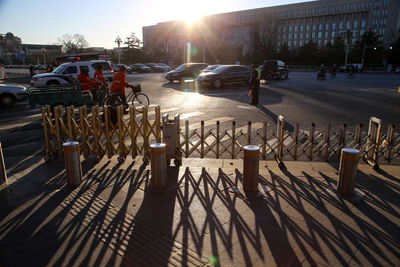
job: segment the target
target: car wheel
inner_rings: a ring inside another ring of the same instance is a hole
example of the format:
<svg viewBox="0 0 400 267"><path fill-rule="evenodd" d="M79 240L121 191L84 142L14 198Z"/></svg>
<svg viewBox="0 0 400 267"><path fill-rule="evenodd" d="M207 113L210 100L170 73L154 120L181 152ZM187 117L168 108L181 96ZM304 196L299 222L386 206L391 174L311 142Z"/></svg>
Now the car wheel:
<svg viewBox="0 0 400 267"><path fill-rule="evenodd" d="M55 80L50 80L52 81L49 81L45 84L49 86L54 85L60 85L60 83L59 82Z"/></svg>
<svg viewBox="0 0 400 267"><path fill-rule="evenodd" d="M173 83L174 80L172 79L168 79L169 83Z"/></svg>
<svg viewBox="0 0 400 267"><path fill-rule="evenodd" d="M282 72L280 72L279 79L284 79L285 77L284 73Z"/></svg>
<svg viewBox="0 0 400 267"><path fill-rule="evenodd" d="M0 106L3 107L9 108L13 106L14 106L14 105L16 101L15 97L12 95L2 95L4 96L0 96Z"/></svg>
<svg viewBox="0 0 400 267"><path fill-rule="evenodd" d="M215 88L221 88L222 87L222 83L221 80L218 79L213 82L215 83L213 83Z"/></svg>

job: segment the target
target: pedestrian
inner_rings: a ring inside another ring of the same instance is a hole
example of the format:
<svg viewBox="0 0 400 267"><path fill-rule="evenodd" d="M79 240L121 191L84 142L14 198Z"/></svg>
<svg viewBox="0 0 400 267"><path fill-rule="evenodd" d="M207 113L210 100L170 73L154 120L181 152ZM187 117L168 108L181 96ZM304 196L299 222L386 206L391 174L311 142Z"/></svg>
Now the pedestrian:
<svg viewBox="0 0 400 267"><path fill-rule="evenodd" d="M29 67L30 77L32 78L35 74L33 65L31 64Z"/></svg>
<svg viewBox="0 0 400 267"><path fill-rule="evenodd" d="M335 63L332 67L331 72L331 78L336 78L337 66Z"/></svg>
<svg viewBox="0 0 400 267"><path fill-rule="evenodd" d="M250 80L250 89L249 89L252 96L252 101L248 104L254 105L258 105L259 101L259 90L261 74L258 65L258 63L255 59L252 63L252 68Z"/></svg>
<svg viewBox="0 0 400 267"><path fill-rule="evenodd" d="M52 72L52 69L50 65L49 64L46 66L46 70L48 73Z"/></svg>
<svg viewBox="0 0 400 267"><path fill-rule="evenodd" d="M131 87L129 83L126 82L126 69L125 65L121 65L118 72L115 74L113 80L111 89L112 93L116 93L120 95L125 109L129 108L128 107L126 100L125 91L125 87Z"/></svg>
<svg viewBox="0 0 400 267"><path fill-rule="evenodd" d="M97 69L94 74L94 78L95 80L103 85L104 85L105 81L105 79L102 72L103 68L103 67L100 63L97 68Z"/></svg>

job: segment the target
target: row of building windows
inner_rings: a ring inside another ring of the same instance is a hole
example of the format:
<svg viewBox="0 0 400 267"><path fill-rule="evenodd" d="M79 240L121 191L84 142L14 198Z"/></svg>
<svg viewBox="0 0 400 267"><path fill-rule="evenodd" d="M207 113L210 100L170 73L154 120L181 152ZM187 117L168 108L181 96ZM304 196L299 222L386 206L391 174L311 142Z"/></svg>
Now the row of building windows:
<svg viewBox="0 0 400 267"><path fill-rule="evenodd" d="M333 31L330 32L328 31L325 32L306 32L305 34L301 33L297 34L297 33L285 35L287 34L284 34L278 35L278 40L285 39L291 40L294 39L303 39L304 37L309 40L310 36L314 39L319 38L317 39L326 38L334 38L340 35L344 36L345 32L343 31L337 31L339 32ZM352 31L354 37L361 36L366 32L363 29L359 31ZM381 29L377 31L379 32L377 33L382 34L381 31L383 29Z"/></svg>
<svg viewBox="0 0 400 267"><path fill-rule="evenodd" d="M381 1L370 1L358 3L347 4L325 7L321 7L306 9L281 11L277 13L277 17L281 19L284 18L290 18L310 16L326 15L331 14L347 12L362 12L372 8L376 9L385 8L384 10L374 10L374 17L380 16L388 16L388 8L391 0L384 0L381 5ZM230 18L232 23L237 24L254 22L255 21L262 18L264 16L263 12L258 14L254 14L241 16L231 16Z"/></svg>
<svg viewBox="0 0 400 267"><path fill-rule="evenodd" d="M307 32L311 31L309 30L316 31L318 27L319 32L320 31L333 29L332 30L340 29L338 30L348 29L352 29L365 28L367 24L365 20L360 21L362 22L357 21L349 22L351 21L335 23L318 24L308 25L310 24L305 25L283 26L278 26L277 31L278 29L278 33L284 32L283 33L287 32L291 33L292 32L303 32L305 28ZM381 25L385 25L387 21L387 19L382 19L381 21Z"/></svg>
<svg viewBox="0 0 400 267"><path fill-rule="evenodd" d="M292 10L280 11L277 15L278 18L285 18L305 16L311 16L324 14L328 14L345 12L349 12L359 10L363 10L373 8L377 9L381 8L381 1L366 1L368 2L355 3L339 5L326 7L321 7L306 9L296 10ZM382 4L383 7L388 7L390 3L390 0L384 0Z"/></svg>
<svg viewBox="0 0 400 267"><path fill-rule="evenodd" d="M363 12L365 13L351 13L346 15L324 16L308 18L295 19L291 19L281 20L276 23L279 25L285 25L306 24L311 24L315 23L332 22L349 21L358 20L367 20L368 18L368 12Z"/></svg>

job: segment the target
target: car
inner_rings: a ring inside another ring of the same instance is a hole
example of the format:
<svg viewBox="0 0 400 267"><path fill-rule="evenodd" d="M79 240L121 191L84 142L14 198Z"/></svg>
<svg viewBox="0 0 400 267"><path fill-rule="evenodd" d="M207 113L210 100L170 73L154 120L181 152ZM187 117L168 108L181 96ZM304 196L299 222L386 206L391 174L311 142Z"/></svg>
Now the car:
<svg viewBox="0 0 400 267"><path fill-rule="evenodd" d="M352 67L355 72L362 72L363 70L363 64L348 64L344 66L342 66L339 68L339 72L346 72Z"/></svg>
<svg viewBox="0 0 400 267"><path fill-rule="evenodd" d="M121 66L125 66L125 67L128 73L129 71L128 67L124 64L113 64L112 67L115 72L118 72L120 70Z"/></svg>
<svg viewBox="0 0 400 267"><path fill-rule="evenodd" d="M151 68L151 71L154 72L164 72L164 67L158 65L154 63L144 63L144 65L145 65L150 68Z"/></svg>
<svg viewBox="0 0 400 267"><path fill-rule="evenodd" d="M46 65L42 65L38 64L39 65L35 65L34 68L36 70L46 70Z"/></svg>
<svg viewBox="0 0 400 267"><path fill-rule="evenodd" d="M103 74L106 79L112 80L114 75L114 70L113 70L109 61L101 60L92 60L90 61L83 61L71 62L63 63L52 72L51 73L39 74L33 76L30 83L31 87L40 87L44 86L57 85L68 84L77 78L83 68L87 68L89 71L89 77L93 78L94 74L100 64L103 66Z"/></svg>
<svg viewBox="0 0 400 267"><path fill-rule="evenodd" d="M168 65L164 63L157 63L157 65L162 67L163 68L165 72L171 71L171 67Z"/></svg>
<svg viewBox="0 0 400 267"><path fill-rule="evenodd" d="M143 64L134 64L130 65L130 67L132 72L146 73L151 72L151 68L146 66Z"/></svg>
<svg viewBox="0 0 400 267"><path fill-rule="evenodd" d="M285 62L278 60L265 60L262 66L260 66L261 72L261 79L268 79L267 74L267 72L269 72L273 79L287 79L289 74L289 71L285 63Z"/></svg>
<svg viewBox="0 0 400 267"><path fill-rule="evenodd" d="M216 88L220 88L227 84L241 83L248 84L251 74L251 70L247 66L239 65L224 65L216 68L212 71L200 74L197 78L198 83L203 86L211 86Z"/></svg>
<svg viewBox="0 0 400 267"><path fill-rule="evenodd" d="M218 65L210 65L204 69L203 68L202 73L210 72L211 71L223 65L219 64L216 64Z"/></svg>
<svg viewBox="0 0 400 267"><path fill-rule="evenodd" d="M166 73L165 77L168 81L172 83L176 80L180 82L181 82L186 78L195 78L200 74L202 70L206 68L209 65L206 63L186 63L181 65L174 70L167 73Z"/></svg>
<svg viewBox="0 0 400 267"><path fill-rule="evenodd" d="M27 88L23 86L17 85L6 84L0 83L0 107L10 107L14 106L15 102L23 101L27 99L28 95L28 93Z"/></svg>

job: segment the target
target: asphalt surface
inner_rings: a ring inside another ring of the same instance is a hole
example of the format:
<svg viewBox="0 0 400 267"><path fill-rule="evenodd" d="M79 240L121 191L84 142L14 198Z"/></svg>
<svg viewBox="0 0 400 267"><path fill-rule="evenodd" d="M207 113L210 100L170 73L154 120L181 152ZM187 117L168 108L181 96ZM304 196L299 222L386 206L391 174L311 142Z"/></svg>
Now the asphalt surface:
<svg viewBox="0 0 400 267"><path fill-rule="evenodd" d="M256 107L248 104L252 99L248 95L248 87L244 85L228 85L221 89L205 88L199 88L194 82L189 80L182 84L178 83L170 83L163 78L163 74L127 74L127 80L131 83L141 83L143 92L149 96L151 104L160 105L162 113L173 115L180 112L182 120L189 120L192 131L203 120L210 125L219 120L221 124L221 130L232 128L232 121L236 121L237 127L245 127L248 121L252 121L253 125L267 121L269 126L275 127L278 116L283 115L286 121L286 128L292 130L297 122L301 129L309 129L314 122L317 129L325 129L330 122L334 131L339 129L341 123L346 123L349 129L353 129L360 122L367 131L370 116L374 116L382 119L384 128L390 123L395 125L397 129L400 125L400 95L397 91L400 84L400 75L388 74L361 73L356 75L354 79L347 79L344 73L338 73L336 79L331 79L328 74L327 80L316 80L316 73L308 72L291 72L288 80L275 80L267 84L262 83L260 89L260 105ZM43 147L40 107L31 109L27 102L18 103L12 108L0 110L0 140L4 147L12 148L12 153L18 153L20 148L27 153L37 147ZM7 82L27 85L29 78L12 78Z"/></svg>

